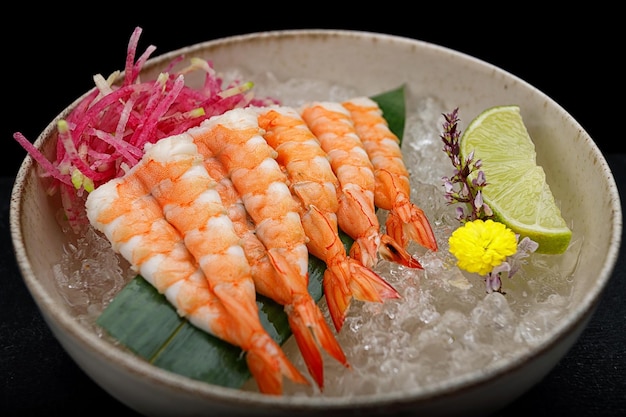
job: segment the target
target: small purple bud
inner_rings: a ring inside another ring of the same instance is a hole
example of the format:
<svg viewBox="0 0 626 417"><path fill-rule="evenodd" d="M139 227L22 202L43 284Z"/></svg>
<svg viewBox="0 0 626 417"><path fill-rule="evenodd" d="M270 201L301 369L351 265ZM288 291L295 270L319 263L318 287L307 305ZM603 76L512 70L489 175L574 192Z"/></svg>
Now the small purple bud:
<svg viewBox="0 0 626 417"><path fill-rule="evenodd" d="M469 188L467 184L465 183L462 184L462 190L461 188L460 194L465 195L463 196L468 196L469 194Z"/></svg>
<svg viewBox="0 0 626 417"><path fill-rule="evenodd" d="M490 273L486 276L485 281L487 293L491 293L495 291L499 291L501 287L501 282L499 274L495 273Z"/></svg>
<svg viewBox="0 0 626 417"><path fill-rule="evenodd" d="M478 173L476 180L476 183L477 185L482 187L482 186L486 185L486 180L484 172L481 169Z"/></svg>
<svg viewBox="0 0 626 417"><path fill-rule="evenodd" d="M491 217L493 216L493 212L488 204L483 203L483 205L482 207L486 217Z"/></svg>
<svg viewBox="0 0 626 417"><path fill-rule="evenodd" d="M460 221L461 220L464 218L464 211L462 207L457 207L456 210L456 219Z"/></svg>
<svg viewBox="0 0 626 417"><path fill-rule="evenodd" d="M527 237L525 237L519 242L518 246L518 250L525 253L530 253L535 252L535 251L538 247L538 243L534 241Z"/></svg>
<svg viewBox="0 0 626 417"><path fill-rule="evenodd" d="M481 191L478 191L474 200L474 206L478 209L480 209L483 205L483 200Z"/></svg>

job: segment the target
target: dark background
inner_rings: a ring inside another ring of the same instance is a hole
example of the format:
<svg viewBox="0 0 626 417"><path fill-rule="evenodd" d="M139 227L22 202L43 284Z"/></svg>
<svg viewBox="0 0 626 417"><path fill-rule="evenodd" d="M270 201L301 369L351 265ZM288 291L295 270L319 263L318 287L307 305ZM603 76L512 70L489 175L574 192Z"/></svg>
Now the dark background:
<svg viewBox="0 0 626 417"><path fill-rule="evenodd" d="M8 205L13 178L26 153L11 137L17 130L33 141L60 111L93 86L92 75L123 69L128 41L136 25L144 29L139 46L140 53L150 44L157 46L154 56L189 45L219 37L265 30L311 28L349 29L388 33L423 40L463 52L500 67L539 88L575 117L607 156L623 200L626 193L626 155L623 150L623 35L624 22L620 13L592 4L548 11L525 3L498 3L472 2L460 8L442 3L384 3L356 6L356 2L341 4L294 3L290 5L198 2L154 2L139 6L127 3L38 4L16 1L0 15L2 99L0 131L4 153L0 167L0 346L0 415L71 415L96 411L107 414L136 415L109 396L80 370L54 339L21 280L12 252L8 228ZM596 313L578 342L550 374L528 392L492 417L576 415L585 416L623 416L626 409L626 257L624 248Z"/></svg>
<svg viewBox="0 0 626 417"><path fill-rule="evenodd" d="M135 25L144 28L138 50L141 54L150 43L157 47L154 56L188 45L219 37L273 29L316 28L350 29L389 33L424 40L469 54L507 70L538 88L555 100L579 121L604 152L612 151L620 146L624 129L621 124L623 94L622 47L618 32L624 28L619 13L586 4L584 8L561 10L528 9L526 4L489 7L485 2L462 7L427 7L423 12L418 4L408 9L391 2L369 10L364 4L357 10L337 11L338 3L330 5L320 3L279 7L275 4L251 7L195 2L164 5L149 3L142 8L124 3L110 5L103 2L81 9L60 4L32 6L23 1L13 4L13 12L4 11L2 18L2 71L5 87L2 96L4 114L1 133L5 150L11 155L10 163L1 165L2 175L14 175L26 152L13 140L12 133L19 131L32 141L60 111L93 86L92 76L98 72L106 76L115 70L123 69L128 41Z"/></svg>

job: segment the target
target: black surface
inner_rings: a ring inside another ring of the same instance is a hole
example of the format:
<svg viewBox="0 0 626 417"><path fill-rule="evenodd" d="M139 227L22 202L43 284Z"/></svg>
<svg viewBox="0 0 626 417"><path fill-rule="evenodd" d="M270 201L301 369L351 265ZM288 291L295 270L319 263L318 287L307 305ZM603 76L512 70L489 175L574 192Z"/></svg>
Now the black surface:
<svg viewBox="0 0 626 417"><path fill-rule="evenodd" d="M93 85L91 75L98 73L107 74L123 67L128 39L135 25L144 27L139 49L143 51L148 44L157 45L157 54L213 38L262 30L314 27L366 30L417 38L464 52L496 65L524 79L553 98L578 120L594 139L608 159L622 194L626 193L626 154L618 154L623 145L621 120L623 93L622 67L616 63L619 52L617 31L623 28L619 13L609 10L596 11L589 4L579 10L568 8L567 12L523 9L507 12L479 10L480 15L471 16L464 10L440 7L431 11L406 14L390 5L375 12L358 15L336 15L333 9L320 4L296 7L284 20L277 19L277 9L215 8L213 3L160 6L155 3L147 4L140 13L102 3L90 6L89 13L75 9L70 12L58 3L38 6L36 17L31 11L32 3L13 3L12 11L3 13L1 29L3 37L3 116L2 130L4 161L0 167L0 280L0 415L76 415L90 409L105 413L133 413L104 392L83 373L65 353L47 328L22 281L15 262L8 227L9 196L15 174L25 153L10 137L18 130L33 140L60 111ZM567 355L543 381L497 415L502 416L614 416L626 414L626 254L622 248L616 268L595 314L583 335Z"/></svg>
<svg viewBox="0 0 626 417"><path fill-rule="evenodd" d="M123 69L128 41L134 28L139 25L144 29L139 46L140 53L150 44L157 46L153 56L189 45L223 36L274 29L331 28L381 32L419 39L463 52L498 66L530 83L554 99L579 121L604 152L620 151L623 142L615 137L623 130L619 124L623 106L623 69L619 57L624 48L621 42L623 27L622 15L602 5L586 4L579 9L568 5L566 12L559 8L532 8L525 4L490 9L483 3L468 2L464 7L440 5L436 8L409 12L389 2L373 11L346 9L343 14L336 10L336 4L293 5L284 17L276 5L240 7L212 2L196 2L163 7L153 2L140 6L129 3L68 8L55 1L39 5L33 15L31 2L11 2L12 8L0 17L0 33L3 39L1 69L4 81L1 98L4 105L0 133L5 153L23 155L21 148L11 137L18 130L32 141L60 111L93 86L92 75L100 73L106 76L115 70ZM12 158L0 165L0 175L14 175L22 158Z"/></svg>

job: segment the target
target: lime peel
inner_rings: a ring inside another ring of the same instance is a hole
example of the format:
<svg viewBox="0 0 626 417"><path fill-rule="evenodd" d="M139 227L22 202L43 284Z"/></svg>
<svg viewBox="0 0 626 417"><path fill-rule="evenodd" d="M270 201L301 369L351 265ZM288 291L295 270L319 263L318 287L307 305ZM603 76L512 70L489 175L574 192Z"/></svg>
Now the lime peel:
<svg viewBox="0 0 626 417"><path fill-rule="evenodd" d="M537 253L550 254L561 254L568 248L572 234L549 187L543 168L537 164L535 147L523 121L519 106L515 105L503 105L491 107L485 110L472 120L460 138L459 154L462 159L471 155L475 160L480 160L480 168L484 174L488 185L482 189L482 198L493 212L493 219L504 224L522 237L527 237L538 243ZM469 178L476 179L477 173L472 171Z"/></svg>

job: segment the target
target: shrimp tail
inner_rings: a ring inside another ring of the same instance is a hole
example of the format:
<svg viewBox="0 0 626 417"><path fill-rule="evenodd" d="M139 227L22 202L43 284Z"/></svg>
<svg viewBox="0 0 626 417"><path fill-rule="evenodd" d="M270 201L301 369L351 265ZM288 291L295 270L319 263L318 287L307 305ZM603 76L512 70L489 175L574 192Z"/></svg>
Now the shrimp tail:
<svg viewBox="0 0 626 417"><path fill-rule="evenodd" d="M394 240L401 243L405 248L410 240L414 241L426 248L434 251L438 250L437 242L430 224L423 211L408 200L403 198L403 201L399 202L389 213L386 223L387 234Z"/></svg>
<svg viewBox="0 0 626 417"><path fill-rule="evenodd" d="M323 390L323 359L319 348L320 346L332 357L345 366L349 367L345 354L325 320L313 298L298 296L295 302L285 308L291 329L309 372L319 387ZM268 256L274 268L282 274L290 274L295 277L299 277L299 272L294 270L295 265L283 256L279 251L269 250Z"/></svg>
<svg viewBox="0 0 626 417"><path fill-rule="evenodd" d="M253 308L256 304L249 306L241 302L241 296L237 298L237 295L231 294L233 290L229 290L228 287L235 287L235 285L225 284L226 285L218 284L212 288L215 294L219 299L227 311L236 318L237 322L253 323L258 320L258 310ZM241 288L244 285L240 285Z"/></svg>
<svg viewBox="0 0 626 417"><path fill-rule="evenodd" d="M396 299L401 297L395 288L374 271L357 262L351 262L350 265L352 280L350 281L352 292L356 299L368 301L381 302L387 299Z"/></svg>
<svg viewBox="0 0 626 417"><path fill-rule="evenodd" d="M429 221L423 210L410 201L409 197L403 193L397 193L391 207L386 223L386 231L394 241L401 243L404 248L410 240L414 241L426 248L434 251L438 250L437 242L433 231ZM398 189L395 183L394 176L386 170L380 169L377 173L377 179L380 183L380 186L391 190Z"/></svg>
<svg viewBox="0 0 626 417"><path fill-rule="evenodd" d="M423 269L423 268L419 261L409 254L406 249L389 235L384 233L381 237L381 243L379 247L379 252L384 259L403 265L410 268L414 268Z"/></svg>
<svg viewBox="0 0 626 417"><path fill-rule="evenodd" d="M340 265L332 270L328 267L324 273L323 282L323 289L330 315L336 330L340 331L345 320L349 306L353 297L352 290L348 284L350 281L349 271L342 270ZM339 270L341 271L341 279L338 275Z"/></svg>
<svg viewBox="0 0 626 417"><path fill-rule="evenodd" d="M377 254L380 249L380 237L378 233L373 233L368 237L362 237L356 239L350 248L349 255L352 259L359 260L360 263L365 266L372 267L376 265L378 261ZM384 256L384 253L380 254Z"/></svg>
<svg viewBox="0 0 626 417"><path fill-rule="evenodd" d="M348 308L353 298L364 301L377 302L382 302L386 299L396 299L401 297L393 287L374 271L351 258L347 258L348 261L329 265L325 271L323 284L325 296L332 320L336 330L340 332L346 317Z"/></svg>
<svg viewBox="0 0 626 417"><path fill-rule="evenodd" d="M253 347L247 352L246 359L248 367L256 382L260 392L273 395L281 395L283 391L283 376L287 377L294 382L302 384L308 384L307 380L287 358L282 350L276 345L274 341L269 335L259 334L257 338L253 341Z"/></svg>
<svg viewBox="0 0 626 417"><path fill-rule="evenodd" d="M344 246L340 239L336 225L332 220L334 216L327 216L314 205L310 205L307 213L302 216L302 223L308 235L317 237L309 240L309 249L313 255L323 260L326 264L323 280L323 287L330 314L337 331L341 329L352 299L354 298L364 301L382 302L385 298L397 298L398 294L386 281L367 266L363 265L359 260L346 255Z"/></svg>
<svg viewBox="0 0 626 417"><path fill-rule="evenodd" d="M350 250L350 257L356 259L369 268L375 266L378 260L377 256L380 243L379 228L373 205L367 198L365 194L349 186L343 188L343 194L341 198L342 203L339 207L338 217L342 219L341 226L348 235L353 236L359 235L358 230L366 230L370 231L356 238Z"/></svg>
<svg viewBox="0 0 626 417"><path fill-rule="evenodd" d="M311 299L309 298L296 303L293 307L293 311L288 313L289 322L295 338L304 359L309 372L321 390L323 390L323 361L319 346L344 366L348 368L350 367L343 351L327 324L321 312L316 305L311 303Z"/></svg>

